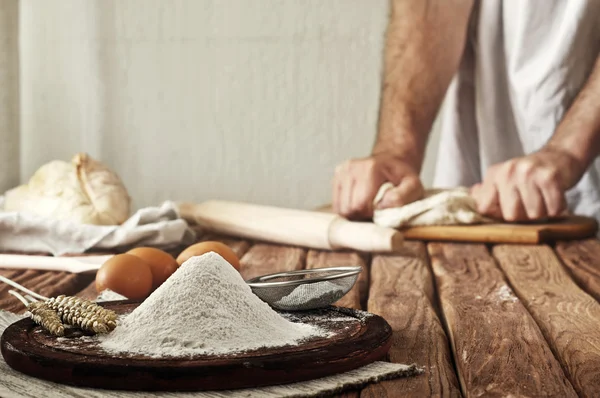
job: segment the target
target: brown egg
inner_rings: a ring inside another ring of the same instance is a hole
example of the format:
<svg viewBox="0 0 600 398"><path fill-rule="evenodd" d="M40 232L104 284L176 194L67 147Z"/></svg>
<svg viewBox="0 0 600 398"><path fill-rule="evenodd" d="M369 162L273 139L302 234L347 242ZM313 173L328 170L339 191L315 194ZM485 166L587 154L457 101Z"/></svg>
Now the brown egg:
<svg viewBox="0 0 600 398"><path fill-rule="evenodd" d="M147 262L136 256L129 254L119 254L110 258L101 266L96 275L95 284L98 292L109 289L126 297L133 300L140 300L145 298L150 294L152 287L152 274L151 269Z"/></svg>
<svg viewBox="0 0 600 398"><path fill-rule="evenodd" d="M177 263L180 265L193 256L199 256L208 252L215 252L218 254L231 264L236 270L240 271L240 263L239 259L233 250L228 246L223 243L215 241L205 241L190 246L180 253L177 259Z"/></svg>
<svg viewBox="0 0 600 398"><path fill-rule="evenodd" d="M156 289L159 286L171 275L176 271L179 265L171 254L159 249L150 247L140 247L128 251L127 254L135 255L148 263L151 269L153 280L152 290Z"/></svg>

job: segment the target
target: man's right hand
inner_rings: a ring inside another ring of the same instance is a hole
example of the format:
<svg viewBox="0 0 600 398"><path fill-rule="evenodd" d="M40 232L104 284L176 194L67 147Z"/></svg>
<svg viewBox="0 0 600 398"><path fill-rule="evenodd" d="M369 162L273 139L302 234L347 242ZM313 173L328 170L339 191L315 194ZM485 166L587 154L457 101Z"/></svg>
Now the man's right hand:
<svg viewBox="0 0 600 398"><path fill-rule="evenodd" d="M424 189L419 177L417 169L405 160L388 154L382 153L365 158L349 160L336 167L333 185L333 211L349 219L370 219L373 215L373 201L380 187L387 182L393 183L395 187L387 192L377 207L382 208L395 207L410 203L423 197Z"/></svg>

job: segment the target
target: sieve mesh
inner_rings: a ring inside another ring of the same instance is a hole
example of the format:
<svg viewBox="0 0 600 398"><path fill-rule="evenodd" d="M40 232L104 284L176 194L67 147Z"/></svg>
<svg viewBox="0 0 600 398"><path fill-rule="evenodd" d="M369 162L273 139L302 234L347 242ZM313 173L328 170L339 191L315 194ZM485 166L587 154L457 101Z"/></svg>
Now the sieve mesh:
<svg viewBox="0 0 600 398"><path fill-rule="evenodd" d="M267 275L247 281L254 294L273 307L281 310L290 311L308 310L326 307L334 303L344 296L354 286L362 267L332 267L307 270L287 272Z"/></svg>

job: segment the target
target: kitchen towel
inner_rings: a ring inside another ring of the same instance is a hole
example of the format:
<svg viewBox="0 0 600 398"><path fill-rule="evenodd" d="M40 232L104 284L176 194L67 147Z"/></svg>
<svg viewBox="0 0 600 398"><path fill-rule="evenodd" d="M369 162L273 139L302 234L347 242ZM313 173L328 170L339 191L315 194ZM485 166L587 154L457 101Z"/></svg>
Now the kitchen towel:
<svg viewBox="0 0 600 398"><path fill-rule="evenodd" d="M165 249L171 248L181 245L188 245L195 242L195 233L179 215L175 203L167 200L159 206L140 209L121 225L109 226L92 225L52 219L22 212L10 212L2 211L3 198L0 196L0 252L8 252L12 251L27 253L49 253L56 256L67 254L81 254L90 250L122 250L135 246L150 246Z"/></svg>
<svg viewBox="0 0 600 398"><path fill-rule="evenodd" d="M156 397L173 398L286 398L317 397L326 396L364 387L370 383L401 377L417 376L423 371L414 365L407 365L384 362L375 362L360 368L344 373L308 381L283 385L248 389L216 391L169 393L163 392L134 392L79 388L46 381L25 375L12 369L0 357L0 396L7 398L36 398L41 396L51 398L57 397L64 398L152 398ZM11 324L24 316L0 310L0 334Z"/></svg>
<svg viewBox="0 0 600 398"><path fill-rule="evenodd" d="M397 228L416 226L455 225L490 223L494 221L477 213L475 201L469 194L469 190L464 187L450 189L430 189L426 190L424 198L408 204L394 208L380 209L374 211L373 222L378 225L386 227ZM374 200L375 206L380 202L387 191L395 187L389 181L381 186Z"/></svg>

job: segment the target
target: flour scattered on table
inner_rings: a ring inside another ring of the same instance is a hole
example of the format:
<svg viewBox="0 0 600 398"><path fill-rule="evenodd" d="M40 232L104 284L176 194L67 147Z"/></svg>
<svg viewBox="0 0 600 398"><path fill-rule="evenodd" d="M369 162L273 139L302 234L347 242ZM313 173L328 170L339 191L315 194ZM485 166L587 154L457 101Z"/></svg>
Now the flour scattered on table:
<svg viewBox="0 0 600 398"><path fill-rule="evenodd" d="M121 300L125 300L128 298L124 296L109 289L104 289L96 299L96 302L117 301Z"/></svg>
<svg viewBox="0 0 600 398"><path fill-rule="evenodd" d="M338 285L328 281L323 281L307 284L299 285L290 293L274 303L278 307L286 310L301 307L310 308L317 307L323 307L323 303L331 304L341 298L344 294L344 288Z"/></svg>
<svg viewBox="0 0 600 398"><path fill-rule="evenodd" d="M326 336L327 332L311 325L295 323L285 319L254 294L238 272L218 254L211 252L188 260L138 307L123 319L121 323L111 334L100 337L101 347L110 352L135 353L158 357L173 357L214 354L232 354L267 347L278 347L297 344L312 337Z"/></svg>
<svg viewBox="0 0 600 398"><path fill-rule="evenodd" d="M510 287L506 285L502 285L498 291L498 297L501 301L506 302L506 301L511 302L516 302L518 299L514 294L510 288Z"/></svg>

